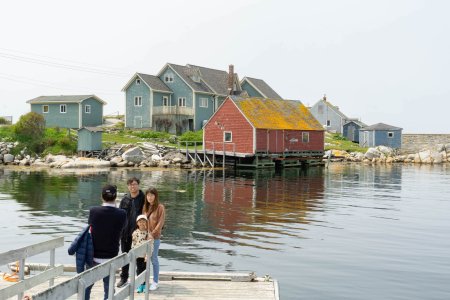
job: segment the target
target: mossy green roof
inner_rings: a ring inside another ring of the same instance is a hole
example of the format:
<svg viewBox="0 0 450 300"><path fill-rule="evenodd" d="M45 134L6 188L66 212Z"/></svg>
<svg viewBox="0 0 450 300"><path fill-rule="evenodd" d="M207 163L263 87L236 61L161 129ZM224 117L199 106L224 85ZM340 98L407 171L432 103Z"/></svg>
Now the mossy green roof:
<svg viewBox="0 0 450 300"><path fill-rule="evenodd" d="M309 111L300 101L262 98L241 98L231 97L238 107L255 128L262 129L274 129L297 130L324 130L322 126Z"/></svg>

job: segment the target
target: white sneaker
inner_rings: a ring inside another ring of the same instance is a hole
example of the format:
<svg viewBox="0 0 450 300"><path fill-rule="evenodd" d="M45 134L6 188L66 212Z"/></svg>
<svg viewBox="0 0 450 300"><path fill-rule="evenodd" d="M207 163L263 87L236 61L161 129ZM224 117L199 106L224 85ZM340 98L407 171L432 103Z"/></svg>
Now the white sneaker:
<svg viewBox="0 0 450 300"><path fill-rule="evenodd" d="M158 283L152 282L149 289L151 291L155 291L158 287Z"/></svg>

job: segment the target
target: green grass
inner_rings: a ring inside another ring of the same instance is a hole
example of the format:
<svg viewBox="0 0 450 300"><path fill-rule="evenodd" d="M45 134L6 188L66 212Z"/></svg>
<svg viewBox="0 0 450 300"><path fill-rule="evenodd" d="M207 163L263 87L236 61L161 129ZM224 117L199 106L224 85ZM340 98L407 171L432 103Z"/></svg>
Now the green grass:
<svg viewBox="0 0 450 300"><path fill-rule="evenodd" d="M360 147L359 144L353 142L346 139L346 138L339 134L333 134L326 132L325 135L325 142L327 145L325 146L325 150L343 150L349 152L360 152L364 153L366 152L368 148Z"/></svg>

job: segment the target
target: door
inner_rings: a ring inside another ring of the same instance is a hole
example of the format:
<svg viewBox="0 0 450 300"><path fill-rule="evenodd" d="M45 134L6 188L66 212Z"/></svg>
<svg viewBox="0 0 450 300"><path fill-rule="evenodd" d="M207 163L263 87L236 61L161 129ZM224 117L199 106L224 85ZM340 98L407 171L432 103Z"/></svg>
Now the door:
<svg viewBox="0 0 450 300"><path fill-rule="evenodd" d="M194 124L193 119L188 119L188 125L189 131L194 131Z"/></svg>

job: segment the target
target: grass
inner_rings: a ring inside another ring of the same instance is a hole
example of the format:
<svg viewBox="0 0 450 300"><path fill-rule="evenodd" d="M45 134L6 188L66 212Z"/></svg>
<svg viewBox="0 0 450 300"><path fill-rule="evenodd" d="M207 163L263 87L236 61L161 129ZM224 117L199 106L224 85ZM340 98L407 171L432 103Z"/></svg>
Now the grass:
<svg viewBox="0 0 450 300"><path fill-rule="evenodd" d="M358 146L360 145L358 144L353 142L346 139L346 138L339 134L334 134L326 132L325 135L325 150L341 150L349 152L360 152L364 153L366 152L368 148Z"/></svg>

